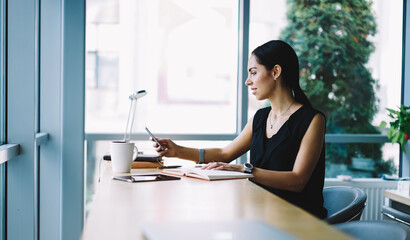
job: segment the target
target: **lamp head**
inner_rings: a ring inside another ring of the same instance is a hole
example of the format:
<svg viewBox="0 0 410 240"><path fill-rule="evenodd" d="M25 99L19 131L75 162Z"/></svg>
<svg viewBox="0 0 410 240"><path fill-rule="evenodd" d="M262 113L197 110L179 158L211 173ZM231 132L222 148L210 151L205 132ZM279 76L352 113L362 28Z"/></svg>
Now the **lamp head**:
<svg viewBox="0 0 410 240"><path fill-rule="evenodd" d="M129 96L129 99L132 100L136 100L146 95L148 93L144 90L139 90L141 91L138 91L135 93Z"/></svg>

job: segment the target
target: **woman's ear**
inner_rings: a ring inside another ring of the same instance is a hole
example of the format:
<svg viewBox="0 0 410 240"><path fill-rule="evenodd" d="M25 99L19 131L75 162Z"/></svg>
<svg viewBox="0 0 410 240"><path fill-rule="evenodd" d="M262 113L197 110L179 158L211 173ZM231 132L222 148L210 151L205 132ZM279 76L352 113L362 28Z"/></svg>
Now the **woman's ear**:
<svg viewBox="0 0 410 240"><path fill-rule="evenodd" d="M282 68L280 65L277 64L273 67L272 72L273 78L276 80L277 79L281 76Z"/></svg>

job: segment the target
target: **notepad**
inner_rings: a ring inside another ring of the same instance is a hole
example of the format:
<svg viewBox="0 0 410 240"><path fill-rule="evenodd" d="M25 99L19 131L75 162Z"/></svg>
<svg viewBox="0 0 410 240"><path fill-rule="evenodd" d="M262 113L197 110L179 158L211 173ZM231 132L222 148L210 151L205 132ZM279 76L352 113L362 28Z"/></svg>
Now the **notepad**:
<svg viewBox="0 0 410 240"><path fill-rule="evenodd" d="M162 171L162 174L166 174L179 176L183 176L201 179L210 181L213 180L237 179L250 178L254 176L252 174L233 171L219 170L206 170L191 168L181 168L179 169L166 169Z"/></svg>

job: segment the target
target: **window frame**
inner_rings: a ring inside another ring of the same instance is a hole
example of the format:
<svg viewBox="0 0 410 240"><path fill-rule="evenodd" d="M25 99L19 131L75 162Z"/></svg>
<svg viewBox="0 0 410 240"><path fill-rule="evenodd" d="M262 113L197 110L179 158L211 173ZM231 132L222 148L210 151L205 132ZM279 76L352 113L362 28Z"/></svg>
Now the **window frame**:
<svg viewBox="0 0 410 240"><path fill-rule="evenodd" d="M402 47L403 45L402 62L402 86L401 99L401 103L407 106L410 105L410 28L409 30L410 22L410 0L404 0L403 3L403 41ZM410 142L408 142L406 146L406 154L402 151L400 155L399 168L399 177L410 177Z"/></svg>
<svg viewBox="0 0 410 240"><path fill-rule="evenodd" d="M41 16L40 23L41 29L40 58L40 114L41 118L39 126L41 133L37 133L37 141L48 141L39 148L40 157L39 161L41 166L39 174L40 202L39 225L40 239L77 239L81 237L84 221L84 195L85 191L84 139L85 69L85 0L42 0L40 7Z"/></svg>
<svg viewBox="0 0 410 240"><path fill-rule="evenodd" d="M6 111L5 106L6 106L5 87L6 87L5 82L5 55L6 57L5 50L6 50L5 45L5 21L6 17L5 6L5 0L0 0L0 55L0 145L4 144L5 142L5 137L6 139L5 132L6 127L5 124L5 115Z"/></svg>
<svg viewBox="0 0 410 240"><path fill-rule="evenodd" d="M2 214L4 221L0 227L4 227L3 236L14 239L80 239L84 220L84 106L85 68L85 0L41 0L31 1L25 0L7 1L7 45L7 107L7 136L3 141L17 143L25 150L12 160L0 165L0 169L5 168L6 184L4 190L0 189L0 197L6 199L5 211L7 215Z"/></svg>
<svg viewBox="0 0 410 240"><path fill-rule="evenodd" d="M6 4L5 0L0 0L0 149L5 142L6 136L6 120L6 97L5 86L6 88L5 79L5 55L6 57L5 49L5 26L6 14L5 8ZM5 213L6 201L5 203L6 195L6 189L5 181L6 165L1 163L0 163L0 212ZM6 214L0 214L0 240L4 240L6 237Z"/></svg>
<svg viewBox="0 0 410 240"><path fill-rule="evenodd" d="M7 160L6 173L6 234L7 238L26 239L37 239L37 217L38 209L35 204L37 200L36 185L37 178L35 168L37 170L35 148L35 112L36 110L34 104L36 96L35 91L36 63L36 41L27 41L27 39L35 39L35 26L33 26L37 14L36 9L37 1L32 1L19 0L15 1L7 1L7 17L6 21L7 27L7 56L6 61L7 71L7 117L7 136L6 143L18 143L25 150L8 162ZM25 226L25 231L20 230ZM25 111L18 111L23 108ZM25 72L20 70L25 68ZM22 181L22 179L27 179L27 181Z"/></svg>

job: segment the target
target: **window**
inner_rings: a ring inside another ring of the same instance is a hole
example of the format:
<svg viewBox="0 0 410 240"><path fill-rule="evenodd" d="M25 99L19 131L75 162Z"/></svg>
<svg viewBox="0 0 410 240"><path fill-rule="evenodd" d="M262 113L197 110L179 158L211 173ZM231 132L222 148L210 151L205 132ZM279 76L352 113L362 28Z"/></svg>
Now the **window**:
<svg viewBox="0 0 410 240"><path fill-rule="evenodd" d="M292 45L299 56L301 72L301 85L314 105L327 115L327 134L385 134L385 130L378 127L382 120L389 120L385 108L395 108L400 105L401 80L402 58L402 23L403 1L383 1L379 0L363 2L353 1L344 6L337 2L325 4L317 4L309 2L298 4L294 1L278 1L256 0L251 2L250 13L250 51L267 41L273 39L283 39ZM326 144L327 177L335 177L340 174L347 174L357 177L374 177L384 173L396 175L398 169L400 152L398 146L382 142L366 143L368 144L342 143L333 142ZM258 102L249 96L249 113L253 114L261 106L270 104L266 102ZM358 167L357 161L362 161L363 167ZM352 140L356 137L352 135Z"/></svg>
<svg viewBox="0 0 410 240"><path fill-rule="evenodd" d="M138 100L134 132L143 132L146 124L153 132L168 133L202 133L231 134L236 133L237 69L238 27L238 2L234 0L207 1L162 0L150 1L87 0L87 48L86 133L124 133L130 102L127 97L138 90L145 89L148 93L146 97Z"/></svg>
<svg viewBox="0 0 410 240"><path fill-rule="evenodd" d="M121 138L124 133L130 102L127 97L137 90L145 89L149 93L138 101L133 132L140 148L149 151L150 146L146 146L143 127L146 125L159 136L170 136L177 140L207 140L207 134L221 137L221 146L236 136L237 107L238 89L237 77L238 43L238 0L192 2L179 0L134 1L129 3L116 0L87 0L86 119L87 147L87 185L94 181L98 161L107 151L107 141L116 138ZM327 159L327 177L335 177L341 174L349 174L355 177L373 177L382 174L398 175L400 152L397 145L386 142L385 130L378 128L380 122L387 119L385 108L398 106L401 100L397 92L401 92L402 44L402 19L403 3L399 1L387 2L378 0L365 2L362 11L356 11L356 0L345 6L335 2L329 7L336 13L366 13L369 17L366 21L362 21L360 14L352 15L353 20L347 22L344 31L336 23L325 26L315 21L320 17L336 17L340 15L317 15L320 5L304 9L301 21L316 27L315 37L325 33L333 37L344 37L352 42L361 41L346 27L357 25L355 21L365 22L367 30L355 29L364 42L361 55L355 56L361 61L353 76L362 74L360 78L341 78L345 83L336 82L327 86L321 86L319 74L305 74L300 82L316 107L321 101L332 104L321 109L327 114L328 122L326 137ZM289 14L295 14L289 8L294 1L252 0L250 4L249 51L268 40L289 37L292 25ZM249 117L269 102L258 102L249 94ZM306 59L306 47L300 45L295 47L302 62L301 69L310 70ZM317 66L342 61L337 58L330 62L316 56ZM350 71L338 66L337 72L329 72L334 78ZM339 55L337 48L325 52ZM312 35L302 42L314 42ZM358 63L354 57L348 57L347 61ZM309 85L309 79L319 85ZM320 45L317 50L323 50L325 45ZM320 100L316 95L326 97ZM329 23L333 19L324 19Z"/></svg>
<svg viewBox="0 0 410 240"><path fill-rule="evenodd" d="M162 0L147 1L87 0L86 38L86 105L85 128L87 136L87 183L86 200L87 204L92 198L94 184L98 178L98 164L102 156L109 153L109 141L123 136L130 106L129 95L143 89L149 92L146 96L138 100L133 131L136 136L138 149L146 153L154 152L143 127L147 126L159 137L163 134L182 144L210 147L208 141L196 141L213 135L212 147L224 146L237 135L237 73L238 51L238 0L208 1Z"/></svg>

